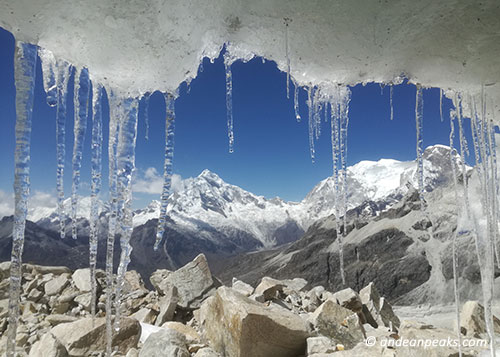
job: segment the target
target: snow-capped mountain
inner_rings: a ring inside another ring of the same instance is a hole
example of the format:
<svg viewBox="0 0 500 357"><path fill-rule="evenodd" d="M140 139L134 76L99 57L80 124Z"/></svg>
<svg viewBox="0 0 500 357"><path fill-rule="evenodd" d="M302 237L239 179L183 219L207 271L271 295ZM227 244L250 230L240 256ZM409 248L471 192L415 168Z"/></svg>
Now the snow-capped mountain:
<svg viewBox="0 0 500 357"><path fill-rule="evenodd" d="M244 249L268 248L298 239L314 222L334 213L335 198L333 177L329 177L317 184L301 202L288 202L278 198L267 199L225 182L217 174L205 169L199 176L183 180L176 192L170 196L167 210L169 218L168 225L170 229L197 237L198 239L220 243L224 240L236 241ZM417 187L416 161L400 161L389 159L382 159L378 161L362 161L347 169L348 209L359 207L366 202L375 203L365 207L367 215L377 215L399 200L412 187ZM424 172L426 189L430 191L438 185L446 183L451 179L451 166L448 146L436 145L427 148L424 153ZM159 216L160 202L152 201L146 208L134 211L134 226L138 227ZM58 219L55 206L52 210L34 211L29 217L46 228L56 225ZM83 197L78 200L78 215L81 226L86 227L85 219L90 216L90 197ZM70 212L70 199L65 200L65 212ZM107 205L101 202L99 211L107 213Z"/></svg>

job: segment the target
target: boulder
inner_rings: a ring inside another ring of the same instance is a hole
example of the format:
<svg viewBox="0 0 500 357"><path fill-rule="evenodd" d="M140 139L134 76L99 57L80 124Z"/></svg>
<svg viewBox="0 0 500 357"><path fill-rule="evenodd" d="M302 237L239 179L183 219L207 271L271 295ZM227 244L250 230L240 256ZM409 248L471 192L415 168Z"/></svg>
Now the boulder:
<svg viewBox="0 0 500 357"><path fill-rule="evenodd" d="M306 280L302 278L294 278L292 279L288 279L282 280L282 282L285 286L284 291L284 293L288 295L291 291L299 292L303 291L308 284L307 280Z"/></svg>
<svg viewBox="0 0 500 357"><path fill-rule="evenodd" d="M319 353L332 353L336 351L336 344L329 338L325 336L318 336L312 337L307 338L307 356L314 354Z"/></svg>
<svg viewBox="0 0 500 357"><path fill-rule="evenodd" d="M173 319L174 315L179 299L177 288L173 284L168 287L164 285L163 290L165 294L164 296L160 297L158 304L160 309L159 313L156 319L155 325L160 326L164 323Z"/></svg>
<svg viewBox="0 0 500 357"><path fill-rule="evenodd" d="M132 318L144 323L153 324L155 321L157 314L157 312L149 308L145 307L144 307L139 310L130 316Z"/></svg>
<svg viewBox="0 0 500 357"><path fill-rule="evenodd" d="M350 310L341 306L332 300L326 300L310 317L310 321L318 332L323 335L331 338L335 341L344 345L348 349L352 348L358 343L364 340L363 332L361 328L358 315Z"/></svg>
<svg viewBox="0 0 500 357"><path fill-rule="evenodd" d="M50 323L50 325L54 326L58 325L62 323L68 323L76 321L77 319L76 317L62 314L49 314L45 319L46 321Z"/></svg>
<svg viewBox="0 0 500 357"><path fill-rule="evenodd" d="M44 290L45 288L45 294L49 296L60 294L62 291L69 283L70 282L68 273L65 273L53 278L45 283Z"/></svg>
<svg viewBox="0 0 500 357"><path fill-rule="evenodd" d="M146 291L146 289L143 281L140 275L137 271L131 270L132 271L127 271L125 274L124 285L123 289L124 293L132 292L138 290Z"/></svg>
<svg viewBox="0 0 500 357"><path fill-rule="evenodd" d="M306 346L306 339L309 335L307 323L298 316L289 311L282 308L274 308L257 302L227 287L220 287L214 296L207 299L202 305L199 312L200 324L204 331L204 337L208 339L212 348L223 355L234 357L259 357L268 356L279 357L294 356L304 354Z"/></svg>
<svg viewBox="0 0 500 357"><path fill-rule="evenodd" d="M361 301L363 305L363 314L366 321L375 328L382 326L396 328L400 327L400 321L393 311L392 307L388 301L384 298L381 298L373 282L370 282L367 286L360 290L359 295Z"/></svg>
<svg viewBox="0 0 500 357"><path fill-rule="evenodd" d="M461 332L463 335L477 338L486 337L487 332L486 327L485 319L484 308L478 301L467 301L463 306L460 316L460 320ZM500 334L500 320L495 316L493 316L493 324L495 334Z"/></svg>
<svg viewBox="0 0 500 357"><path fill-rule="evenodd" d="M91 290L91 283L90 268L85 268L83 269L78 269L73 273L72 278L73 281L78 290L82 292L90 292Z"/></svg>
<svg viewBox="0 0 500 357"><path fill-rule="evenodd" d="M235 278L233 278L232 283L232 288L236 291L246 296L249 296L253 294L254 290L254 288L250 285L246 283Z"/></svg>
<svg viewBox="0 0 500 357"><path fill-rule="evenodd" d="M65 357L69 356L67 350L61 342L55 338L53 334L48 331L40 340L33 345L29 353L29 357L51 356L52 357Z"/></svg>
<svg viewBox="0 0 500 357"><path fill-rule="evenodd" d="M180 333L182 333L185 337L188 345L192 344L196 344L200 342L201 338L197 331L193 328L189 326L183 324L179 322L172 321L168 321L161 326L164 328L168 328L173 329Z"/></svg>
<svg viewBox="0 0 500 357"><path fill-rule="evenodd" d="M166 269L159 269L157 270L151 274L150 278L149 278L151 283L161 296L163 293L161 283L164 280L169 276L172 272Z"/></svg>
<svg viewBox="0 0 500 357"><path fill-rule="evenodd" d="M378 315L380 320L384 326L389 327L393 329L398 328L400 325L400 320L395 314L390 304L384 297L380 298L380 306L379 315Z"/></svg>
<svg viewBox="0 0 500 357"><path fill-rule="evenodd" d="M103 352L106 347L105 318L101 318L95 319L94 328L92 325L92 318L85 318L69 323L63 323L56 326L49 331L64 345L70 356L87 356L97 351ZM141 332L141 326L137 320L128 318L124 318L120 320L120 330L113 335L112 345L120 352L124 354L131 348L137 347Z"/></svg>
<svg viewBox="0 0 500 357"><path fill-rule="evenodd" d="M162 329L159 331L151 334L146 340L139 354L139 357L190 357L190 354L187 349L186 339L185 339L184 335L172 329Z"/></svg>
<svg viewBox="0 0 500 357"><path fill-rule="evenodd" d="M89 312L91 311L91 307L92 301L91 302L92 296L90 292L89 292L87 293L86 293L76 296L74 300L77 303L85 310Z"/></svg>
<svg viewBox="0 0 500 357"><path fill-rule="evenodd" d="M277 297L278 292L282 292L284 287L287 286L279 280L274 279L269 277L263 277L260 284L255 288L255 295L262 295L266 301L273 299Z"/></svg>
<svg viewBox="0 0 500 357"><path fill-rule="evenodd" d="M333 294L332 298L340 305L354 312L359 313L362 311L362 305L363 305L359 296L354 290L350 288L346 288L337 292Z"/></svg>
<svg viewBox="0 0 500 357"><path fill-rule="evenodd" d="M200 254L187 264L174 272L163 271L155 275L151 279L152 284L157 288L158 292L162 295L166 294L172 285L177 288L179 298L178 305L183 308L195 309L199 307L203 299L213 293L216 287L220 285L212 276L206 258L204 254ZM164 277L161 281L160 282L160 277Z"/></svg>
<svg viewBox="0 0 500 357"><path fill-rule="evenodd" d="M221 355L213 350L213 349L209 347L205 347L198 350L194 355L194 357L220 357Z"/></svg>

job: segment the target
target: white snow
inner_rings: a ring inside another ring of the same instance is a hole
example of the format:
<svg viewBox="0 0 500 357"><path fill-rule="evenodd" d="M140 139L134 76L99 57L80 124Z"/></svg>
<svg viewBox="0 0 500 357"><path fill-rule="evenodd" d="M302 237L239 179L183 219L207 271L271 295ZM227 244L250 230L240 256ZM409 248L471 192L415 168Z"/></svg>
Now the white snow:
<svg viewBox="0 0 500 357"><path fill-rule="evenodd" d="M127 1L118 3L112 0L91 0L83 2L56 0L0 0L0 25L13 33L17 39L37 44L78 66L87 66L93 78L114 90L137 95L156 90L173 92L183 80L195 77L202 57L216 58L225 42L233 57L248 60L257 55L276 61L281 70L286 72L288 51L291 77L301 85L326 82L350 85L374 81L382 83L399 82L403 75L425 87L435 87L467 93L479 93L483 84L498 113L500 99L500 20L500 7L497 0L484 0L479 3L466 0L435 0L385 2L358 0L334 2L323 0L313 2L297 0L223 0L214 2L198 1L151 0L147 3ZM285 32L285 17L289 25ZM286 51L286 36L290 50Z"/></svg>

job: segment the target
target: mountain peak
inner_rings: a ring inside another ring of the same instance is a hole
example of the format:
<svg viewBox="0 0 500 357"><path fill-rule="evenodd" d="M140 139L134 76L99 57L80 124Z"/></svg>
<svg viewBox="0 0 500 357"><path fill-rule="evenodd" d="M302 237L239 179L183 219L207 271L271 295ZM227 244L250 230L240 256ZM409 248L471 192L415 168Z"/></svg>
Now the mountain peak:
<svg viewBox="0 0 500 357"><path fill-rule="evenodd" d="M214 181L222 181L222 180L217 174L213 172L208 169L204 169L200 174L198 177L201 178Z"/></svg>

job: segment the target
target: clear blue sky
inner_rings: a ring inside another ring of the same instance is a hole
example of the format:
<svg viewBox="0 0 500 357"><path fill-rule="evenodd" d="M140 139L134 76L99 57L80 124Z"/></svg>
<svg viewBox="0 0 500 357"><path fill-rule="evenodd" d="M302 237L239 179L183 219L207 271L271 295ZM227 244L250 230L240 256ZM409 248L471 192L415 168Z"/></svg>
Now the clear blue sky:
<svg viewBox="0 0 500 357"><path fill-rule="evenodd" d="M293 101L286 98L286 75L278 70L274 62L262 62L260 58L246 63L236 62L233 66L233 98L235 153L228 154L225 100L225 82L223 61L219 57L213 64L205 59L202 72L192 82L188 93L186 84L181 84L180 95L176 102L176 126L174 171L183 178L197 176L205 167L217 173L226 181L258 194L268 197L279 196L287 200L301 200L314 185L331 174L331 151L328 125L324 125L322 136L316 145L317 157L314 165L309 157L307 120L297 123L293 113ZM383 157L409 161L415 158L415 86L405 84L394 86L394 121L390 122L389 88L385 88L382 96L379 84L352 87L348 144L348 166L363 160L377 160ZM32 190L54 193L55 189L56 165L55 138L55 109L46 105L42 82L41 69L38 63L33 123L32 150ZM1 110L0 149L0 190L12 193L15 113L13 67L14 37L0 27L0 106ZM139 118L136 163L140 175L152 166L162 175L164 144L164 97L158 92L152 95L149 109L150 125L150 141L144 140L144 106L140 107ZM439 91L435 89L424 90L424 146L439 143L448 145L449 123L447 116L442 124L439 117ZM72 93L68 99L67 138L67 163L65 175L66 194L70 193L71 177L71 156L73 136L73 116ZM90 135L87 134L82 171L82 194L88 194L89 171ZM307 119L306 93L303 89L300 93L300 114ZM135 206L139 206L159 196L138 193ZM447 114L452 103L445 99L443 111ZM107 138L107 118L104 134ZM107 179L107 169L103 173ZM107 167L106 158L103 164Z"/></svg>

